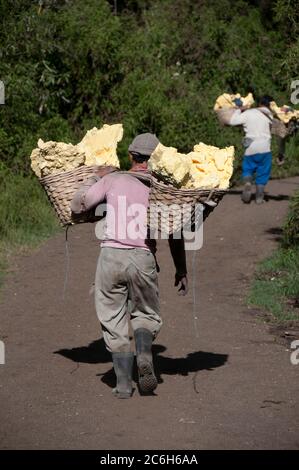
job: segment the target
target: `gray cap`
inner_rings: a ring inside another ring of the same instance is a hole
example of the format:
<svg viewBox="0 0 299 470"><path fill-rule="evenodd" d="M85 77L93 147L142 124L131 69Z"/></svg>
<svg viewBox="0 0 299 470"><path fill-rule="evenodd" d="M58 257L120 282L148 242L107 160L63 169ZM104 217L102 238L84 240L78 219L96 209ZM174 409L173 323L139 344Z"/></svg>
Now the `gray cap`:
<svg viewBox="0 0 299 470"><path fill-rule="evenodd" d="M149 156L153 153L159 142L158 138L153 134L149 133L144 133L136 136L131 143L128 149L130 153L135 153L147 156Z"/></svg>

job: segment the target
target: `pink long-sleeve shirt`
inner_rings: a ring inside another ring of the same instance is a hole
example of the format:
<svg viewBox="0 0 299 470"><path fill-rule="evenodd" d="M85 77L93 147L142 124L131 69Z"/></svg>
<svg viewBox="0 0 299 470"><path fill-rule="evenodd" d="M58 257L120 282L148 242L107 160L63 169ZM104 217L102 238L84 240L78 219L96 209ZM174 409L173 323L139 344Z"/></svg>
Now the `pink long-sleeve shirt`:
<svg viewBox="0 0 299 470"><path fill-rule="evenodd" d="M149 249L150 244L147 238L147 209L149 202L149 187L130 174L119 174L116 172L107 175L103 177L89 188L85 194L84 199L84 206L87 211L105 200L107 203L106 225L104 238L102 242L102 246L121 248L132 248L137 247L145 249Z"/></svg>

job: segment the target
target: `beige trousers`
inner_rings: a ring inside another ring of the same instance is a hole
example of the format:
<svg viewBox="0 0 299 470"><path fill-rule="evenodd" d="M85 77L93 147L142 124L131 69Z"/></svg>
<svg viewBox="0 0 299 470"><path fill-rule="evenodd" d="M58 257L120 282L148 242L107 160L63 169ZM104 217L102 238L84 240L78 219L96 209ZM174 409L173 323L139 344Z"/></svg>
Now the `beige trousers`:
<svg viewBox="0 0 299 470"><path fill-rule="evenodd" d="M102 247L97 266L95 285L95 301L96 311L101 324L105 343L108 350L114 352L130 351L129 325L130 321L133 331L139 328L147 328L156 337L161 327L162 323L159 313L158 278L155 259L152 253L146 250L139 248L126 249Z"/></svg>

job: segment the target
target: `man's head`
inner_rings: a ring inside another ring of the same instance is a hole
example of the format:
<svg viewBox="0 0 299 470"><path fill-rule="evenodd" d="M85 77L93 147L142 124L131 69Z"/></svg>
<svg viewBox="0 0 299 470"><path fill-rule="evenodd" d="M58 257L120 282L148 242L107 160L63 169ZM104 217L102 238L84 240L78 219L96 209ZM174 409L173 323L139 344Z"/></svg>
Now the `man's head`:
<svg viewBox="0 0 299 470"><path fill-rule="evenodd" d="M130 154L132 158L135 163L140 163L147 162L152 154L159 143L158 138L154 134L148 133L144 133L136 136L130 144L128 149Z"/></svg>
<svg viewBox="0 0 299 470"><path fill-rule="evenodd" d="M270 103L275 100L269 95L264 95L260 97L259 97L257 101L258 106L263 107L271 108L270 107Z"/></svg>

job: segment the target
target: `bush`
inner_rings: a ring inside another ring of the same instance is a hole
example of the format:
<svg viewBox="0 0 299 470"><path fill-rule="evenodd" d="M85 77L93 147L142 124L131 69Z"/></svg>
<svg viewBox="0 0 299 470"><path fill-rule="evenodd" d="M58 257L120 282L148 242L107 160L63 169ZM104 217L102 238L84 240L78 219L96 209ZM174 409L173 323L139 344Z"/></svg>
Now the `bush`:
<svg viewBox="0 0 299 470"><path fill-rule="evenodd" d="M282 242L284 247L293 247L299 245L299 190L295 192L295 193L291 201L288 215L287 220L283 228L283 240Z"/></svg>
<svg viewBox="0 0 299 470"><path fill-rule="evenodd" d="M6 27L0 31L1 49L0 55L1 69L0 78L6 84L6 106L0 106L0 159L16 172L31 174L28 157L38 138L71 141L75 144L89 128L107 123L123 122L125 131L124 139L120 147L120 158L123 166L127 165L127 145L137 132L154 131L164 144L177 146L181 151L190 151L199 140L219 146L233 145L237 147L236 173L234 179L238 178L243 150L240 145L241 133L234 129L221 129L212 111L215 98L224 91L245 93L252 87L256 95L266 92L274 96L279 103L288 102L290 95L290 78L296 73L298 62L297 11L285 0L261 3L243 0L205 0L198 2L187 0L142 0L110 2L103 0L48 0L40 3L23 0L0 0L0 12ZM298 171L298 146L290 143L287 148L292 161L283 168L274 167L273 176L284 176Z"/></svg>

